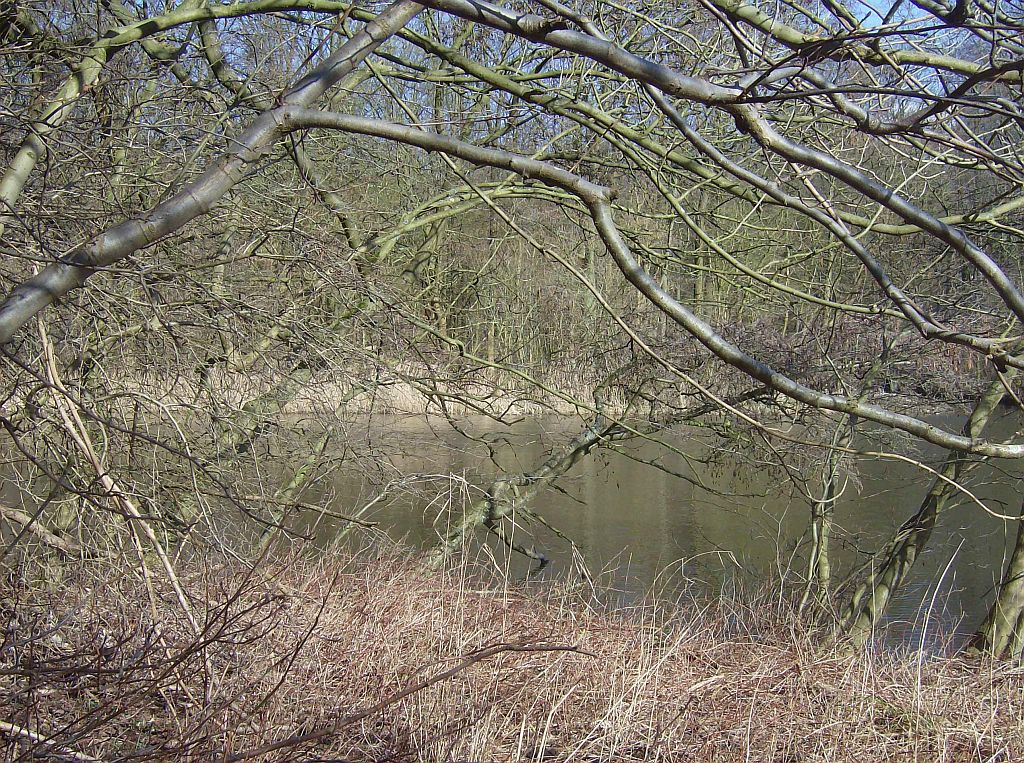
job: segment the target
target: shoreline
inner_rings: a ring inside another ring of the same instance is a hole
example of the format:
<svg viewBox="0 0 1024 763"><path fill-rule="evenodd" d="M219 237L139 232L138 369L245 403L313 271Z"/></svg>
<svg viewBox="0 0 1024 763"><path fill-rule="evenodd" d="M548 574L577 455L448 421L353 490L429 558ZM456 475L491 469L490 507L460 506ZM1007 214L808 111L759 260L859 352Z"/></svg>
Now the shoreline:
<svg viewBox="0 0 1024 763"><path fill-rule="evenodd" d="M417 378L430 378L429 369L405 365L391 369L388 376L367 384L338 382L328 378L304 378L298 382L288 382L286 377L270 377L225 371L204 377L215 388L218 404L237 410L256 401L274 401L264 410L261 402L259 414L293 416L314 415L333 417L343 414L417 415L444 418L437 407L440 398L453 416L476 415L495 417L513 417L555 415L585 417L593 408L594 381L558 373L558 379L539 380L541 386L523 386L514 378L492 379L448 385L442 380L432 379L430 389L416 383ZM190 410L207 403L209 394L198 379L179 375L167 377L140 370L129 374L104 374L107 391L142 399L151 406L155 403L165 412L176 409ZM937 400L915 393L894 392L879 390L871 398L885 400L897 410L929 411L938 415L962 409L967 404L962 401ZM800 411L799 405L777 394L770 404L750 400L755 411L761 411L771 419L783 419ZM626 402L613 396L605 404L611 416L625 412ZM689 394L700 397L680 384L678 392L680 405ZM13 396L5 404L17 407L25 402ZM716 390L718 396L729 398L729 390Z"/></svg>

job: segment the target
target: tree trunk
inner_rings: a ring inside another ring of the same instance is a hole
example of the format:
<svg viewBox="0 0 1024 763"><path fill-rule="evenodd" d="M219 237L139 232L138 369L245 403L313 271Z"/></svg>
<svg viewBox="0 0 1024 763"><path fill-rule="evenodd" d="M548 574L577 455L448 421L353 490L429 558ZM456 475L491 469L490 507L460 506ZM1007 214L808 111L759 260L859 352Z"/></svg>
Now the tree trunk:
<svg viewBox="0 0 1024 763"><path fill-rule="evenodd" d="M856 428L856 418L851 416L836 429L826 464L821 498L812 502L810 527L812 539L811 553L808 564L807 583L800 605L801 611L805 608L813 596L819 608L824 610L829 606L831 579L830 543L839 474L844 457L844 452L849 446Z"/></svg>
<svg viewBox="0 0 1024 763"><path fill-rule="evenodd" d="M1019 660L1024 646L1024 524L1019 522L1013 551L998 591L997 597L986 618L972 639L972 647L1000 658ZM1024 520L1024 503L1022 503L1020 515Z"/></svg>
<svg viewBox="0 0 1024 763"><path fill-rule="evenodd" d="M917 512L901 526L882 554L883 558L877 566L873 566L865 579L857 588L840 624L856 644L864 643L884 614L893 597L926 547L939 516L958 492L956 484L970 464L974 463L954 452L950 452ZM1005 390L1003 379L997 378L977 400L963 431L965 437L975 439L981 436Z"/></svg>
<svg viewBox="0 0 1024 763"><path fill-rule="evenodd" d="M811 509L811 524L812 546L807 575L807 584L800 605L801 612L806 607L813 595L821 612L831 609L831 587L832 569L830 559L830 545L835 505L839 495L838 482L845 455L852 442L858 422L857 417L850 415L835 430L823 474L822 498L813 502ZM889 354L896 342L910 332L906 331L886 340L883 335L881 353L874 361L861 382L857 402L863 402L886 364Z"/></svg>

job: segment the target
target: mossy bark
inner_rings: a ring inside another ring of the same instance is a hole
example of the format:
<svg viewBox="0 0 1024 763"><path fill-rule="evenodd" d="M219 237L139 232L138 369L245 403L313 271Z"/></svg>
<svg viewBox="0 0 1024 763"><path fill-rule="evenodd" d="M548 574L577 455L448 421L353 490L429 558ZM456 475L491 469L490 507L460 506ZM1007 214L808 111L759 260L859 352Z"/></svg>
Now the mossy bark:
<svg viewBox="0 0 1024 763"><path fill-rule="evenodd" d="M1020 660L1024 649L1024 523L1018 522L1017 533L1013 550L999 587L997 597L984 621L972 639L972 647L1000 658ZM1020 514L1024 520L1024 503Z"/></svg>
<svg viewBox="0 0 1024 763"><path fill-rule="evenodd" d="M868 639L929 541L938 518L959 492L958 483L967 468L979 461L965 458L960 453L950 452L916 513L902 525L880 555L880 561L872 566L866 577L855 591L841 621L841 625L855 643L863 643ZM1004 383L1008 381L1006 373L1002 378L996 378L979 397L963 429L964 436L975 439L982 435L1005 391Z"/></svg>

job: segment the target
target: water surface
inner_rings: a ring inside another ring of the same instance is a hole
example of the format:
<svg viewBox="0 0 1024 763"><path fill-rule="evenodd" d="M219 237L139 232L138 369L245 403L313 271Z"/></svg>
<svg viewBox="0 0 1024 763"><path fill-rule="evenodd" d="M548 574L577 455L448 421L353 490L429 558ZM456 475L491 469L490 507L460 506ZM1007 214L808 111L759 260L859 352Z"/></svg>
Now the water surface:
<svg viewBox="0 0 1024 763"><path fill-rule="evenodd" d="M808 503L781 469L753 463L701 430L679 430L667 439L690 459L638 441L596 451L529 505L576 545L576 549L549 529L533 525L518 530L520 539L535 540L553 561L545 574L577 577L580 554L589 569L630 597L656 589L668 596L689 585L775 584L782 577L795 581L803 572ZM443 426L415 419L368 421L366 431L387 461L383 473L416 491L392 490L365 513L394 537L425 547L435 543L451 518L486 488L500 470L515 473L533 470L557 447L581 430L576 422L526 421L509 432L497 432L484 421L466 423L466 430L484 441L468 439ZM928 548L890 613L898 632L912 638L972 629L984 615L1017 525L991 516L966 498L944 514ZM894 459L860 458L837 504L834 560L838 580L862 563L918 506L933 478L918 466ZM1004 464L981 466L968 483L974 495L996 513L1017 515L1020 503L1019 468ZM341 469L333 477L332 509L347 514L380 496L380 477ZM519 555L509 555L493 535L489 543L497 565L512 576L525 577L532 563ZM317 532L325 538L338 530L338 523L321 522ZM916 455L936 467L940 454L933 449ZM1012 434L1016 418L1007 416L996 427ZM955 416L941 422L957 427ZM863 438L861 448L878 446ZM714 464L701 463L714 454Z"/></svg>

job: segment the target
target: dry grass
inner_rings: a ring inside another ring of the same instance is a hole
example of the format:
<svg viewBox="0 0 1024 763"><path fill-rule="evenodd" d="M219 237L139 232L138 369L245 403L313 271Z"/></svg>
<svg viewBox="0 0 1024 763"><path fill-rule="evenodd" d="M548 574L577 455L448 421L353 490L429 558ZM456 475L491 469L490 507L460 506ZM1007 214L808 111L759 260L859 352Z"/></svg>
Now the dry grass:
<svg viewBox="0 0 1024 763"><path fill-rule="evenodd" d="M170 592L156 588L155 608L138 577L97 566L66 571L62 585L7 581L0 687L0 738L6 758L210 760L242 759L263 745L280 743L259 760L432 761L875 761L1010 761L1024 758L1024 676L1007 666L885 652L850 652L829 637L796 629L784 605L765 602L743 608L728 602L670 610L649 605L609 614L571 591L482 588L465 568L434 573L395 553L336 554L329 559L280 561L253 574L240 565L206 563L182 575L202 629L196 637ZM429 685L400 699L394 697L417 682ZM538 651L502 651L505 643ZM552 646L576 646L579 651L549 651ZM434 681L446 669L455 675Z"/></svg>

